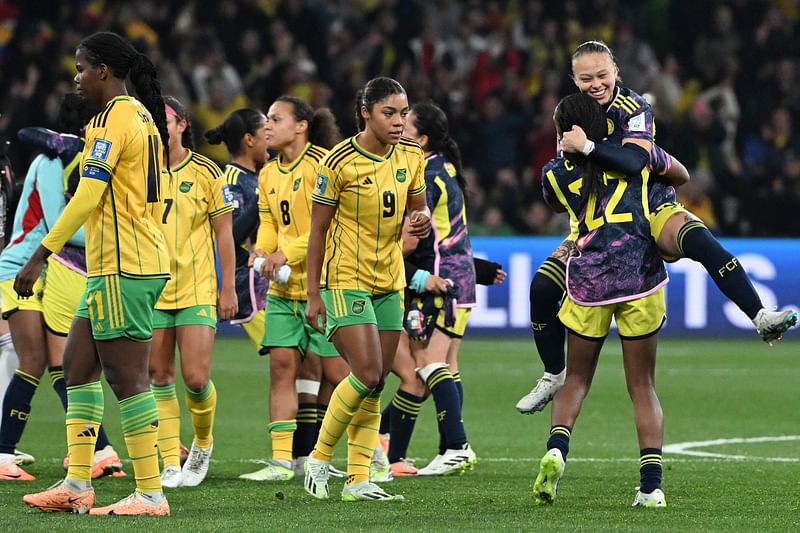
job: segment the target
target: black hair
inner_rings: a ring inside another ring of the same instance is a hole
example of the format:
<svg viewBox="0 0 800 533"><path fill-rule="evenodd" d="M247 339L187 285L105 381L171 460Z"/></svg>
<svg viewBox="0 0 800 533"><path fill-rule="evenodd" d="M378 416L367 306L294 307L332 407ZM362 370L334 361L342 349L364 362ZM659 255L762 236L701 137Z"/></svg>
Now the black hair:
<svg viewBox="0 0 800 533"><path fill-rule="evenodd" d="M364 131L366 124L365 120L361 115L361 108L364 107L370 112L374 105L379 102L394 94L401 94L405 95L406 91L400 83L393 79L388 77L377 77L366 83L364 87L357 92L355 106L356 121L359 131Z"/></svg>
<svg viewBox="0 0 800 533"><path fill-rule="evenodd" d="M432 102L416 103L411 108L414 114L414 125L420 135L428 135L428 141L425 147L426 151L441 153L453 164L456 170L455 178L466 200L466 183L463 173L462 159L460 150L454 139L450 136L447 116L441 108Z"/></svg>
<svg viewBox="0 0 800 533"><path fill-rule="evenodd" d="M77 93L66 93L61 100L57 122L57 131L80 136L83 128L92 118L95 115L101 111L101 107L97 104L89 101L83 98Z"/></svg>
<svg viewBox="0 0 800 533"><path fill-rule="evenodd" d="M574 93L562 99L555 109L554 120L561 133L571 130L574 125L581 127L586 134L587 138L595 142L601 142L607 134L607 125L606 114L600 104L589 95L582 93ZM592 194L598 190L598 185L603 177L603 169L596 163L581 154L570 154L564 156L585 168L585 187L580 188L584 204Z"/></svg>
<svg viewBox="0 0 800 533"><path fill-rule="evenodd" d="M292 113L295 121L304 121L308 122L308 139L311 143L327 149L331 148L341 140L341 134L333 114L328 108L320 108L315 110L306 102L298 97L287 95L283 95L276 98L276 102L283 102L291 104L293 108Z"/></svg>
<svg viewBox="0 0 800 533"><path fill-rule="evenodd" d="M181 141L182 146L190 150L194 150L195 146L193 136L191 120L189 113L183 104L173 96L165 95L164 100L165 104L169 106L179 115L179 119L186 120L187 126L182 134Z"/></svg>
<svg viewBox="0 0 800 533"><path fill-rule="evenodd" d="M95 67L101 64L107 65L115 77L124 80L129 74L138 98L150 113L159 132L166 153L168 149L168 132L166 126L166 117L160 84L157 78L157 72L155 67L148 57L138 52L128 40L114 32L97 32L82 40L78 46L85 54L90 64Z"/></svg>
<svg viewBox="0 0 800 533"><path fill-rule="evenodd" d="M243 108L231 113L222 124L212 129L205 132L204 136L210 144L225 144L232 157L241 154L241 141L245 134L255 135L256 130L262 125L263 118L263 114L256 110L248 108Z"/></svg>

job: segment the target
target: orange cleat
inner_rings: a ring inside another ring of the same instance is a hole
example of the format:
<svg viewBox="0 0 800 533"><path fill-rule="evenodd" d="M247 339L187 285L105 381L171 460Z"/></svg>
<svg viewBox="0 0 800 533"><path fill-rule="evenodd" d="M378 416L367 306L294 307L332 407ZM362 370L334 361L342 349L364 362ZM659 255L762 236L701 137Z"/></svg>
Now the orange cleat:
<svg viewBox="0 0 800 533"><path fill-rule="evenodd" d="M127 497L109 506L90 509L90 515L106 515L129 516L137 515L142 516L170 516L170 509L166 498L162 498L161 502L157 504L153 502L146 496L137 490Z"/></svg>
<svg viewBox="0 0 800 533"><path fill-rule="evenodd" d="M418 476L418 469L408 460L403 458L396 462L390 464L392 475L395 477L414 476Z"/></svg>
<svg viewBox="0 0 800 533"><path fill-rule="evenodd" d="M10 460L4 460L0 461L0 480L21 481L29 481L37 479L34 476L28 473L19 466L16 459L12 457Z"/></svg>
<svg viewBox="0 0 800 533"><path fill-rule="evenodd" d="M91 471L91 475L92 479L97 479L105 476L120 477L124 477L127 475L122 470L123 466L122 462L118 455L111 445L107 445L105 448L95 451L93 461L93 465ZM63 460L64 471L68 470L69 464L69 454Z"/></svg>
<svg viewBox="0 0 800 533"><path fill-rule="evenodd" d="M86 513L94 506L95 500L95 494L92 487L82 492L77 492L65 486L63 479L44 491L23 496L23 501L28 505L32 507L38 508L43 511L56 512Z"/></svg>

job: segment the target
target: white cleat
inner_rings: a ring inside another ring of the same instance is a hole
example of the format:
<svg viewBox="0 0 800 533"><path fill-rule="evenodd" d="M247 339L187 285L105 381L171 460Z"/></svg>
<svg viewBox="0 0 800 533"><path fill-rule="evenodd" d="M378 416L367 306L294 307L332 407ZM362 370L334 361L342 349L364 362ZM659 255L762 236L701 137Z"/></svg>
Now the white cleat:
<svg viewBox="0 0 800 533"><path fill-rule="evenodd" d="M182 472L181 468L174 465L168 465L161 471L161 485L165 488L176 488L181 486L182 478Z"/></svg>
<svg viewBox="0 0 800 533"><path fill-rule="evenodd" d="M35 462L35 458L31 455L16 449L15 450L14 454L18 460L18 464L25 465L30 465Z"/></svg>
<svg viewBox="0 0 800 533"><path fill-rule="evenodd" d="M665 496L661 489L656 489L647 494L641 492L637 486L637 493L634 501L632 505L634 507L657 508L663 508L667 507Z"/></svg>
<svg viewBox="0 0 800 533"><path fill-rule="evenodd" d="M277 460L270 460L265 467L260 470L251 473L240 475L239 478L242 479L257 481L289 481L295 477L295 472L291 466L288 466Z"/></svg>
<svg viewBox="0 0 800 533"><path fill-rule="evenodd" d="M370 472L369 470L370 481L375 482L389 482L393 480L391 465L385 452L380 445L374 450L373 456L370 462Z"/></svg>
<svg viewBox="0 0 800 533"><path fill-rule="evenodd" d="M462 449L447 449L444 454L438 455L426 466L418 471L418 476L443 476L455 474L460 474L470 467L475 456L468 444Z"/></svg>
<svg viewBox="0 0 800 533"><path fill-rule="evenodd" d="M785 332L796 325L798 320L798 316L796 312L791 310L781 311L769 311L765 309L761 309L753 320L755 326L760 337L766 342L771 345L780 340Z"/></svg>
<svg viewBox="0 0 800 533"><path fill-rule="evenodd" d="M326 461L316 459L310 456L305 464L305 470L304 489L310 494L318 499L325 499L329 498L328 480L330 475L330 463Z"/></svg>
<svg viewBox="0 0 800 533"><path fill-rule="evenodd" d="M301 456L293 459L292 462L292 470L294 471L295 477L304 477L304 471L305 463L309 456Z"/></svg>
<svg viewBox="0 0 800 533"><path fill-rule="evenodd" d="M339 469L334 466L331 464L329 467L329 475L330 477L339 478L346 478L347 476L347 472Z"/></svg>
<svg viewBox="0 0 800 533"><path fill-rule="evenodd" d="M213 443L207 448L202 448L198 446L193 442L188 458L182 469L182 475L181 486L188 487L198 486L206 477L208 470L211 456L213 449Z"/></svg>
<svg viewBox="0 0 800 533"><path fill-rule="evenodd" d="M476 454L468 443L465 450L464 450L468 458L467 470L472 470L478 461Z"/></svg>
<svg viewBox="0 0 800 533"><path fill-rule="evenodd" d="M342 501L400 501L404 500L404 496L400 495L393 495L386 492L378 486L371 482L364 481L352 484L346 484L343 489L341 497Z"/></svg>
<svg viewBox="0 0 800 533"><path fill-rule="evenodd" d="M545 372L531 391L520 399L516 405L516 409L523 414L532 414L543 410L563 385L566 377L566 370L558 374L553 374Z"/></svg>

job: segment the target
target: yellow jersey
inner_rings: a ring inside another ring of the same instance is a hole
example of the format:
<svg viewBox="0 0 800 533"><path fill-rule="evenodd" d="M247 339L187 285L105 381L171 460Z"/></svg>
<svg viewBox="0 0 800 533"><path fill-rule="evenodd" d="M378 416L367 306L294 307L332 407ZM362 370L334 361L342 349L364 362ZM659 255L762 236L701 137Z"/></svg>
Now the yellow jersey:
<svg viewBox="0 0 800 533"><path fill-rule="evenodd" d="M200 305L217 305L217 281L214 234L211 219L234 210L233 199L221 170L214 162L202 155L189 151L185 159L170 170L163 170L161 174L162 199L160 203L160 222L170 256L170 278L156 305L156 309L173 310Z"/></svg>
<svg viewBox="0 0 800 533"><path fill-rule="evenodd" d="M320 162L328 151L308 142L302 153L293 161L286 165L281 164L278 157L272 159L260 170L258 191L260 222L256 247L269 254L281 249L286 256L287 263L292 269L288 282L284 284L270 282L269 295L294 300L307 300L307 265L306 258L311 217L311 198L315 185Z"/></svg>
<svg viewBox="0 0 800 533"><path fill-rule="evenodd" d="M118 274L130 278L169 277L169 257L156 213L160 200L159 177L162 166L163 151L158 131L149 112L138 100L129 96L118 96L109 101L105 108L91 120L86 130L86 142L81 161L81 179L92 178L107 182L107 186L96 209L91 213L85 225L87 273L89 277Z"/></svg>
<svg viewBox="0 0 800 533"><path fill-rule="evenodd" d="M424 194L426 189L424 178L425 159L421 147L412 139L402 138L384 157L371 153L357 144L356 136L337 144L321 162L312 199L316 202L337 207L326 241L326 247L320 282L322 288L363 290L375 294L384 294L402 289L406 286L402 249L402 226L408 196Z"/></svg>

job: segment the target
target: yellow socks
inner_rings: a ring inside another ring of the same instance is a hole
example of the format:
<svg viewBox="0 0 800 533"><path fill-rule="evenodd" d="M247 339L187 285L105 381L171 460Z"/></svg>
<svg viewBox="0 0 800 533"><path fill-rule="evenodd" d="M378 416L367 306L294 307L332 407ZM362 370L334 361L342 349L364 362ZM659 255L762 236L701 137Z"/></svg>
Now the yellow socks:
<svg viewBox="0 0 800 533"><path fill-rule="evenodd" d="M180 408L174 384L163 386L150 385L150 387L156 402L159 422L158 435L158 447L164 468L170 465L180 468Z"/></svg>
<svg viewBox="0 0 800 533"><path fill-rule="evenodd" d="M379 443L379 437L378 433L381 415L380 406L380 391L372 391L362 402L360 408L355 414L347 428L348 438L348 452L347 483L351 484L369 480L370 463L375 449Z"/></svg>
<svg viewBox="0 0 800 533"><path fill-rule="evenodd" d="M103 417L104 403L102 384L98 381L91 383L67 387L68 406L66 416L66 429L69 454L69 464L67 478L80 481L91 482L91 471L98 432Z"/></svg>
<svg viewBox="0 0 800 533"><path fill-rule="evenodd" d="M213 438L212 434L217 401L217 395L215 385L210 379L204 389L199 392L194 392L188 389L186 390L185 401L190 414L194 431L194 441L198 447L205 448L209 448L213 442Z"/></svg>
<svg viewBox="0 0 800 533"><path fill-rule="evenodd" d="M146 391L120 401L121 424L127 449L133 465L137 489L141 492L161 492L161 486L157 447L158 437L158 412L153 392Z"/></svg>
<svg viewBox="0 0 800 533"><path fill-rule="evenodd" d="M360 407L363 400L370 393L370 389L361 383L351 372L334 390L322 424L312 457L321 460L330 461L333 455L333 450L353 417Z"/></svg>
<svg viewBox="0 0 800 533"><path fill-rule="evenodd" d="M296 419L288 420L276 421L269 424L268 428L270 433L272 446L272 458L275 460L280 460L292 462L293 435L297 427Z"/></svg>

